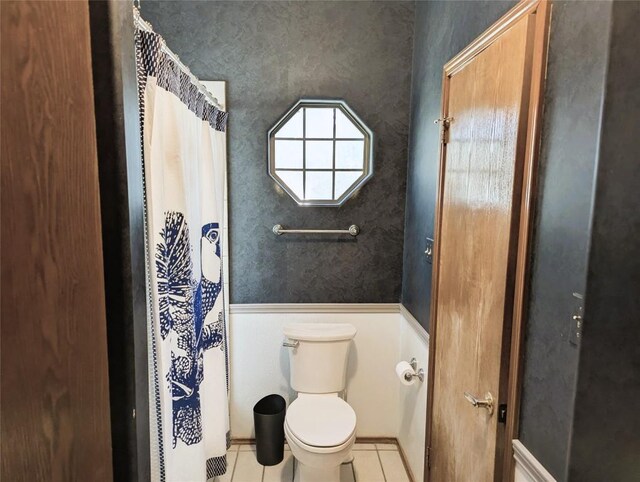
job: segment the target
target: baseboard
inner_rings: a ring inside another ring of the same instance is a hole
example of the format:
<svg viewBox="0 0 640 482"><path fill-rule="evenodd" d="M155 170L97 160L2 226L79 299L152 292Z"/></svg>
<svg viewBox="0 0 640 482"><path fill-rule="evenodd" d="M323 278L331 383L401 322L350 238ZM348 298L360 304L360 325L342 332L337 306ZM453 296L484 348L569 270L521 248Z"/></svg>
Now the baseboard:
<svg viewBox="0 0 640 482"><path fill-rule="evenodd" d="M230 304L230 314L259 313L400 313L400 308L398 303L267 303L263 304Z"/></svg>
<svg viewBox="0 0 640 482"><path fill-rule="evenodd" d="M401 444L400 444L398 440L396 440L397 445L398 447L398 451L400 455L402 461L405 468L405 472L406 472L410 480L410 482L416 482L416 480L412 470L409 464Z"/></svg>
<svg viewBox="0 0 640 482"><path fill-rule="evenodd" d="M394 444L400 447L397 439L393 437L357 437L355 443L362 444ZM255 444L255 438L232 438L231 441L232 444L241 445L248 445Z"/></svg>
<svg viewBox="0 0 640 482"><path fill-rule="evenodd" d="M514 482L556 482L556 480L544 467L519 440L513 440L512 444L514 452L515 466L515 473Z"/></svg>
<svg viewBox="0 0 640 482"><path fill-rule="evenodd" d="M231 444L234 445L250 445L255 444L255 438L231 438Z"/></svg>
<svg viewBox="0 0 640 482"><path fill-rule="evenodd" d="M398 445L397 439L393 437L356 437L356 443L361 444L393 444Z"/></svg>

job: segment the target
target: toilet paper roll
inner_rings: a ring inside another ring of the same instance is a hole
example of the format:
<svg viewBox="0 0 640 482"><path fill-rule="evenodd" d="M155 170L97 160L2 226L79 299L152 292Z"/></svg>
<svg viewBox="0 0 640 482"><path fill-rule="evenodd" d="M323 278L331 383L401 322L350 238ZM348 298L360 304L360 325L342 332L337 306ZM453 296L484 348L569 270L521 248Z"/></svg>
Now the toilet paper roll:
<svg viewBox="0 0 640 482"><path fill-rule="evenodd" d="M406 374L413 375L415 372L411 365L405 361L400 361L396 366L396 373L402 384L409 386L415 384L416 377L410 377L408 381L405 377Z"/></svg>

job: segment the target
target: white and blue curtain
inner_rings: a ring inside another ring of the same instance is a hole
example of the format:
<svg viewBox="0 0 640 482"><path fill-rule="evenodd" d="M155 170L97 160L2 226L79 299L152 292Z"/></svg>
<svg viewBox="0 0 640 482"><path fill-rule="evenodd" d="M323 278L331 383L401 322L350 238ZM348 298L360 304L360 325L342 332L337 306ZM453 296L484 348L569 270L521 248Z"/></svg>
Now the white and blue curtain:
<svg viewBox="0 0 640 482"><path fill-rule="evenodd" d="M222 240L225 162L224 132L228 114L217 109L193 83L190 76L167 54L161 37L152 32L136 29L136 53L142 133L148 256L150 415L152 481L191 482L206 481L226 472L226 452L229 443L227 338L224 313L222 266Z"/></svg>

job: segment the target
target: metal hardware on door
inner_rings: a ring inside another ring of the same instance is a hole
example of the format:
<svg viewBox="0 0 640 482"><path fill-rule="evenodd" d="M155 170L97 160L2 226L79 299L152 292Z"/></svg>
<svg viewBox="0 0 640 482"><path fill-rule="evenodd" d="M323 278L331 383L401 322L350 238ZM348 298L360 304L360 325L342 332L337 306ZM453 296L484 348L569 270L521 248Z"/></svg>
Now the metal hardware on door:
<svg viewBox="0 0 640 482"><path fill-rule="evenodd" d="M486 392L484 400L478 398L468 392L464 392L465 397L474 407L479 408L486 408L490 416L493 412L493 398L490 392Z"/></svg>
<svg viewBox="0 0 640 482"><path fill-rule="evenodd" d="M448 127L450 123L453 119L452 117L445 117L443 118L439 118L434 120L434 124L439 124L440 122L443 126Z"/></svg>
<svg viewBox="0 0 640 482"><path fill-rule="evenodd" d="M282 346L287 347L293 348L297 348L299 344L299 342L298 340L294 340L291 342L287 341L283 341L283 342Z"/></svg>
<svg viewBox="0 0 640 482"><path fill-rule="evenodd" d="M448 141L448 133L450 125L453 120L453 117L446 117L442 118L434 119L434 124L441 124L441 133L440 137L442 143L446 144Z"/></svg>

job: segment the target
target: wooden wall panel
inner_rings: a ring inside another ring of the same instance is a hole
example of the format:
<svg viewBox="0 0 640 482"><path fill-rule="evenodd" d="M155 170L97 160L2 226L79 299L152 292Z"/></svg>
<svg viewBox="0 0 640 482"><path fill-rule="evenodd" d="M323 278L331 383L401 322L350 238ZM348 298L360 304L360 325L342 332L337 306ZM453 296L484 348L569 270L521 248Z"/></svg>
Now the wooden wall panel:
<svg viewBox="0 0 640 482"><path fill-rule="evenodd" d="M87 2L2 2L1 6L2 80L1 153L2 277L1 314L1 441L2 447L1 477L7 481L100 481L112 479L104 291L95 126Z"/></svg>

